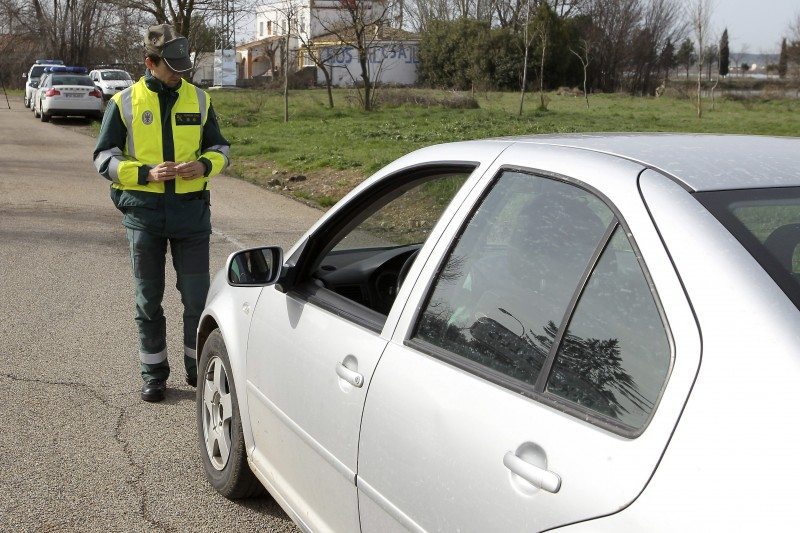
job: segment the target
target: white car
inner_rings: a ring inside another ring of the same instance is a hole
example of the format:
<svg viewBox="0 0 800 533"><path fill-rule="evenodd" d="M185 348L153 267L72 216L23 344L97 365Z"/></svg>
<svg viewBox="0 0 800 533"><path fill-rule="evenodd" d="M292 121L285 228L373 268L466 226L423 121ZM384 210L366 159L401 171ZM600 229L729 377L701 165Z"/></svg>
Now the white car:
<svg viewBox="0 0 800 533"><path fill-rule="evenodd" d="M104 100L108 100L118 92L132 85L134 81L129 73L123 70L117 69L98 69L90 72L89 75L96 85L102 92Z"/></svg>
<svg viewBox="0 0 800 533"><path fill-rule="evenodd" d="M31 67L26 75L25 74L26 79L24 101L25 108L33 108L34 95L36 94L41 77L47 67L56 66L63 66L63 61L59 60L45 59L37 60Z"/></svg>
<svg viewBox="0 0 800 533"><path fill-rule="evenodd" d="M52 116L82 116L92 119L101 120L103 113L103 104L102 95L82 67L48 67L35 94L33 105L34 116L47 123Z"/></svg>
<svg viewBox="0 0 800 533"><path fill-rule="evenodd" d="M274 246L236 252L213 281L198 332L197 424L202 463L209 482L229 499L254 494L262 484L304 531L382 532L403 531L784 531L800 531L796 484L800 476L800 402L795 399L800 372L800 139L735 136L610 134L530 137L454 143L417 150L380 170L327 212L287 253Z"/></svg>

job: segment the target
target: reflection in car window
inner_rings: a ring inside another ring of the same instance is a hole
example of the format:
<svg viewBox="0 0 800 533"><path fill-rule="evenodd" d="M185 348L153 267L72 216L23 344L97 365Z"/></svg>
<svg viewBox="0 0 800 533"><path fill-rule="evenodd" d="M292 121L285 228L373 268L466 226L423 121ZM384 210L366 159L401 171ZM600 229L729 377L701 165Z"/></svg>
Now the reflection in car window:
<svg viewBox="0 0 800 533"><path fill-rule="evenodd" d="M627 426L637 429L644 425L653 409L667 376L670 362L670 345L661 319L648 284L624 231L618 228L595 268L579 301L557 353L547 386L547 391L580 406L614 419Z"/></svg>
<svg viewBox="0 0 800 533"><path fill-rule="evenodd" d="M470 220L448 257L422 314L415 334L417 338L533 386L549 352L572 297L613 216L606 206L586 191L559 181L513 172L505 172L499 179Z"/></svg>

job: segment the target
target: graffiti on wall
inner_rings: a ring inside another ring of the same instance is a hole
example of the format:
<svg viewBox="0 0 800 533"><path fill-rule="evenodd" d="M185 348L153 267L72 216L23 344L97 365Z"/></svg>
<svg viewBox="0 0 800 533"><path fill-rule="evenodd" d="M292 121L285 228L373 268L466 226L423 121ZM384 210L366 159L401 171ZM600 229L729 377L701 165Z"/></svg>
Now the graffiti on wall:
<svg viewBox="0 0 800 533"><path fill-rule="evenodd" d="M393 60L409 64L419 64L417 45L392 44L370 47L368 58L369 64L380 64L388 60ZM344 48L332 47L322 49L322 61L328 64L337 65L347 65L357 60L357 51L351 47Z"/></svg>

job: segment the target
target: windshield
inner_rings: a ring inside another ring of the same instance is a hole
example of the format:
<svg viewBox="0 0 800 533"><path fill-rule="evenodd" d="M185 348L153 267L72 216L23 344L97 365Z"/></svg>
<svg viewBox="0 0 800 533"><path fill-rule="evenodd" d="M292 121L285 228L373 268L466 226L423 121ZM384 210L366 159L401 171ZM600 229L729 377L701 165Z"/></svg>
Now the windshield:
<svg viewBox="0 0 800 533"><path fill-rule="evenodd" d="M131 79L127 72L121 71L106 71L100 73L102 80L125 81L130 81Z"/></svg>
<svg viewBox="0 0 800 533"><path fill-rule="evenodd" d="M42 74L44 72L45 66L34 66L31 70L29 77L29 79L34 80L38 79Z"/></svg>
<svg viewBox="0 0 800 533"><path fill-rule="evenodd" d="M800 310L800 187L788 187L786 188L752 189L696 193L695 195L700 201L737 239L760 264Z"/></svg>
<svg viewBox="0 0 800 533"><path fill-rule="evenodd" d="M89 86L90 87L94 86L94 82L86 75L74 75L62 74L64 75L53 74L52 86L69 85Z"/></svg>

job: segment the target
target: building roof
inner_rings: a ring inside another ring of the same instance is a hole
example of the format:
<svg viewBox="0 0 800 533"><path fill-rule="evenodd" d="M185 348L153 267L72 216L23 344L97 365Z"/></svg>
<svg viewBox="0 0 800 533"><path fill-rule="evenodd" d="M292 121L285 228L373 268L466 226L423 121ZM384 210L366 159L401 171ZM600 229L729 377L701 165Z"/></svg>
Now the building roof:
<svg viewBox="0 0 800 533"><path fill-rule="evenodd" d="M634 161L669 174L686 188L696 191L711 190L800 186L800 138L736 135L623 133L600 133L593 134L542 135L506 138L516 142L562 146L602 153Z"/></svg>

